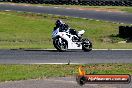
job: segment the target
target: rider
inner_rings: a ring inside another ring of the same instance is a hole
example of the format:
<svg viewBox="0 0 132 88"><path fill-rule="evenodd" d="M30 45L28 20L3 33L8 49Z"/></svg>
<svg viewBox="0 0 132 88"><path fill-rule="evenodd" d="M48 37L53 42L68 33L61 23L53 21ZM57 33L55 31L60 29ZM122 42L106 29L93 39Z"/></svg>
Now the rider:
<svg viewBox="0 0 132 88"><path fill-rule="evenodd" d="M69 26L61 21L62 20L57 20L55 23L56 27L54 27L54 30L58 28L60 28L60 31L67 31L69 28Z"/></svg>
<svg viewBox="0 0 132 88"><path fill-rule="evenodd" d="M68 29L69 33L71 33L72 35L76 35L79 39L78 35L78 32L74 29L70 29L68 25L64 23L60 20L57 20L55 23L56 27L54 27L54 30L58 28L60 28L62 32L63 31L67 31Z"/></svg>

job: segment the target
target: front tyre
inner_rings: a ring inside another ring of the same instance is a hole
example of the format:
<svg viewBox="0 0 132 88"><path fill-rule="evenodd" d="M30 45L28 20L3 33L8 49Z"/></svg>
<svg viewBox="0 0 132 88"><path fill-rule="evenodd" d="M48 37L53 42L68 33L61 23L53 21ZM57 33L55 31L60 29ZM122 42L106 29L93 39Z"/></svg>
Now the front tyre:
<svg viewBox="0 0 132 88"><path fill-rule="evenodd" d="M67 51L68 48L68 44L67 41L59 37L58 37L57 38L53 39L53 44L55 48L57 49L58 51ZM61 39L59 40L59 39ZM60 41L60 40L62 40Z"/></svg>
<svg viewBox="0 0 132 88"><path fill-rule="evenodd" d="M87 51L91 51L92 49L92 42L87 39L82 39L82 50Z"/></svg>

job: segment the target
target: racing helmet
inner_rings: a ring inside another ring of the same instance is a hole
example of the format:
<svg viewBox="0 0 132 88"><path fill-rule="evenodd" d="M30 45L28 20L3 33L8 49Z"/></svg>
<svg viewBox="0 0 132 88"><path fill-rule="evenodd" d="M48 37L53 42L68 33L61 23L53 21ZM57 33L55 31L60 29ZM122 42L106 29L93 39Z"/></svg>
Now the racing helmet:
<svg viewBox="0 0 132 88"><path fill-rule="evenodd" d="M55 23L56 27L60 27L63 23L61 20L57 20Z"/></svg>

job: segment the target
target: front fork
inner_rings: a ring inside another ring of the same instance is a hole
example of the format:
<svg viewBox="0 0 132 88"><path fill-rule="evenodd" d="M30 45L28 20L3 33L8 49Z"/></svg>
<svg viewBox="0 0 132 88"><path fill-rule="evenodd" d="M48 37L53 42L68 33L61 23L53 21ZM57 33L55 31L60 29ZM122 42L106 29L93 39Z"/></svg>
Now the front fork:
<svg viewBox="0 0 132 88"><path fill-rule="evenodd" d="M62 45L62 40L63 39L59 38L59 41Z"/></svg>
<svg viewBox="0 0 132 88"><path fill-rule="evenodd" d="M62 48L65 44L66 44L61 37L60 39L59 37L59 41L61 45Z"/></svg>

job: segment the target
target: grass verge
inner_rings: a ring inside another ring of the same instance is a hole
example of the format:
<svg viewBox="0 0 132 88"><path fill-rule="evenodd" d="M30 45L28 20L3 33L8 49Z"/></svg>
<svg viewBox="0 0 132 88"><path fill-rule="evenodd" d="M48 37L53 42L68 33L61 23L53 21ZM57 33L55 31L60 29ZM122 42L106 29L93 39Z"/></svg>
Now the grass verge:
<svg viewBox="0 0 132 88"><path fill-rule="evenodd" d="M81 65L0 65L0 79L1 83L3 81L11 81L18 80L35 79L39 78L54 77L61 77L74 76L78 74L78 67ZM90 65L85 65L85 69L87 74L95 72L93 73L95 74L131 74L132 76L132 64L88 64Z"/></svg>
<svg viewBox="0 0 132 88"><path fill-rule="evenodd" d="M1 11L0 14L0 49L9 49L28 48L35 48L33 49L40 48L53 48L53 46L51 36L52 31L54 26L55 26L54 24L57 19L62 19L65 23L69 24L70 27L75 29L78 30L84 29L86 31L84 35L84 37L89 38L93 43L93 48L102 49L100 48L111 49L116 49L120 48L127 49L132 49L132 44L130 43L118 43L118 42L126 40L115 35L119 34L118 33L118 28L121 24L109 22L87 19L77 18L70 17L64 16L60 16L44 14L40 14L21 12L5 12ZM128 24L123 24L126 25Z"/></svg>

